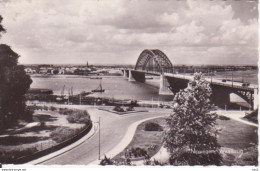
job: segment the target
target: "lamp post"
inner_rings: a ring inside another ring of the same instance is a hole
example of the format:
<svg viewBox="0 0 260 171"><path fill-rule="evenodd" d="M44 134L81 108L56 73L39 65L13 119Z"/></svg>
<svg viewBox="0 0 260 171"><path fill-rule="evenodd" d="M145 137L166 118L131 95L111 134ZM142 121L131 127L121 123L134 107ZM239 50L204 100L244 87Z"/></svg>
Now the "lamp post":
<svg viewBox="0 0 260 171"><path fill-rule="evenodd" d="M232 88L233 86L233 68L232 70Z"/></svg>
<svg viewBox="0 0 260 171"><path fill-rule="evenodd" d="M99 127L99 134L98 147L98 160L100 160L101 156L101 146L100 141L101 143L100 139L101 141L101 127L100 129L101 123L101 117L98 118L100 119L96 122L92 122L95 123L97 123Z"/></svg>
<svg viewBox="0 0 260 171"><path fill-rule="evenodd" d="M100 130L101 123L101 119L99 116L98 121L99 126L98 129L99 127L98 133L99 131L98 136L98 158L100 161L100 150L101 152L100 148L101 150L100 145L100 135L101 131L100 133L101 129Z"/></svg>
<svg viewBox="0 0 260 171"><path fill-rule="evenodd" d="M101 138L101 128L100 130L101 122L101 117L99 117L99 121L97 122L99 125L99 148L98 152L99 156L98 158L100 161L101 156L100 158L101 154L100 156L101 152L100 140Z"/></svg>

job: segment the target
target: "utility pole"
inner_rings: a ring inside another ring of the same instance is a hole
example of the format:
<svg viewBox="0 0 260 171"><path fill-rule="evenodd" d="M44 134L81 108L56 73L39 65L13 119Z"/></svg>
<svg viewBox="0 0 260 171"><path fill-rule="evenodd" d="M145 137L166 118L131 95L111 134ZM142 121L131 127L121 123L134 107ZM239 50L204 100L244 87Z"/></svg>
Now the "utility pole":
<svg viewBox="0 0 260 171"><path fill-rule="evenodd" d="M100 130L101 124L101 119L99 116L99 122L98 120L99 126L99 155L98 159L100 160L101 156L101 148L100 144L101 136L101 128Z"/></svg>
<svg viewBox="0 0 260 171"><path fill-rule="evenodd" d="M70 89L68 89L68 106L70 102L69 103L70 93Z"/></svg>
<svg viewBox="0 0 260 171"><path fill-rule="evenodd" d="M81 104L81 92L79 97L80 97L79 101L80 99L80 106Z"/></svg>
<svg viewBox="0 0 260 171"><path fill-rule="evenodd" d="M233 86L233 68L232 70L232 88Z"/></svg>

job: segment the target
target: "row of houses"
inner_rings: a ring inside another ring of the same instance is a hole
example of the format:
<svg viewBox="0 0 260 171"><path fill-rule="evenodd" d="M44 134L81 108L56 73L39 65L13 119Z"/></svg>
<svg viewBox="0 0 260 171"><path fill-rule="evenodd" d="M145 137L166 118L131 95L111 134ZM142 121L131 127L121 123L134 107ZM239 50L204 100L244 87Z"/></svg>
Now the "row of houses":
<svg viewBox="0 0 260 171"><path fill-rule="evenodd" d="M42 67L36 68L26 67L25 70L26 73L31 74L85 74L91 72L98 70L97 69L93 67L89 68L91 67Z"/></svg>

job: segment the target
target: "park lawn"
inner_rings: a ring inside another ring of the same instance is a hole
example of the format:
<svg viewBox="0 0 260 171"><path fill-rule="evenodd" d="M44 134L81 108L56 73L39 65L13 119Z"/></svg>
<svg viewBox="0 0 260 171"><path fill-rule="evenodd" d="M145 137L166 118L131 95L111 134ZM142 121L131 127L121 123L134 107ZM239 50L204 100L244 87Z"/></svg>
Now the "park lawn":
<svg viewBox="0 0 260 171"><path fill-rule="evenodd" d="M223 165L254 165L258 164L258 132L258 128L253 126L249 125L233 120L219 120L218 118L217 123L217 127L222 129L221 130L218 136L218 141L222 148L221 147L221 151L223 158Z"/></svg>
<svg viewBox="0 0 260 171"><path fill-rule="evenodd" d="M19 124L19 127L15 126L4 133L0 135L0 163L8 163L12 160L9 158L17 158L22 156L31 154L35 152L49 148L57 144L57 142L53 140L51 136L50 137L51 132L60 127L65 128L75 129L80 128L84 126L84 124L69 123L67 119L66 120L67 115L62 115L57 112L49 111L36 111L33 115L33 123L39 123L38 125L25 129L20 126L26 126L26 123Z"/></svg>
<svg viewBox="0 0 260 171"><path fill-rule="evenodd" d="M257 133L258 128L253 126L247 125L234 120L228 119L217 119L217 128L221 129L220 133L217 138L219 143L221 146L221 153L223 157L223 161L222 165L255 165L259 163L257 163L258 155L258 148L257 150L258 142L258 131ZM144 131L144 127L146 123L151 122L155 122L165 128L166 125L165 118L156 118L158 119L149 120L140 124L137 128L133 139L129 145L125 148L129 149L133 147L139 147L145 149L148 153L151 158L154 155L158 152L162 145L163 137L163 131ZM113 159L119 162L125 160L125 150L113 158ZM139 159L131 159L134 161ZM156 148L151 149L152 146ZM141 157L140 160L144 160Z"/></svg>
<svg viewBox="0 0 260 171"><path fill-rule="evenodd" d="M163 137L163 131L145 131L144 128L146 123L151 122L157 123L163 127L167 126L166 125L166 123L165 118L156 118L158 119L149 120L142 123L137 127L135 134L132 140L128 146L127 145L127 149L133 148L137 148L138 147L143 149L146 150L149 156L153 156L154 155L158 152L162 145ZM115 160L120 162L125 160L125 150L123 151L113 158ZM139 160L136 158L132 158L132 160ZM144 159L143 158L139 158L140 159Z"/></svg>

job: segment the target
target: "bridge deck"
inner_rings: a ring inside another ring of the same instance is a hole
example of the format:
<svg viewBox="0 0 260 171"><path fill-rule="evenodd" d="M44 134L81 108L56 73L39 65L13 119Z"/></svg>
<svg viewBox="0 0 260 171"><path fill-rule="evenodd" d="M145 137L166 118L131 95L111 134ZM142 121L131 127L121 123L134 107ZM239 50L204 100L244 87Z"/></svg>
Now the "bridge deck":
<svg viewBox="0 0 260 171"><path fill-rule="evenodd" d="M237 82L233 82L233 85L231 81L222 82L222 79L212 78L205 78L206 80L212 84L228 87L233 88L244 90L250 91L254 91L254 89L258 89L258 85L252 84L251 84L248 86L243 86L242 84L244 83ZM170 77L176 78L183 79L191 81L193 80L193 75L176 74L168 73L164 73L165 76ZM134 71L141 72L154 75L161 75L161 73L148 71L138 70L132 70Z"/></svg>
<svg viewBox="0 0 260 171"><path fill-rule="evenodd" d="M223 81L221 79L211 78L213 79L209 78L206 78L206 80L212 84L224 86L234 88L250 91L254 91L254 89L258 89L258 85L250 84L249 86L245 86L241 85L244 83L235 82L234 81L232 85L232 81L221 82ZM164 75L169 77L173 77L177 78L184 79L192 81L193 80L193 76L192 75L188 75L178 74L165 73Z"/></svg>

